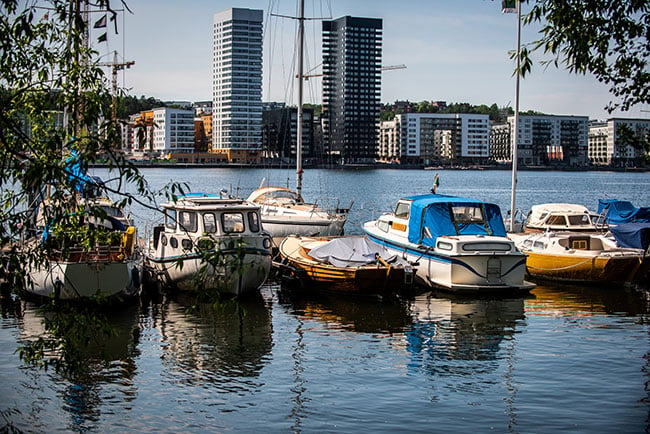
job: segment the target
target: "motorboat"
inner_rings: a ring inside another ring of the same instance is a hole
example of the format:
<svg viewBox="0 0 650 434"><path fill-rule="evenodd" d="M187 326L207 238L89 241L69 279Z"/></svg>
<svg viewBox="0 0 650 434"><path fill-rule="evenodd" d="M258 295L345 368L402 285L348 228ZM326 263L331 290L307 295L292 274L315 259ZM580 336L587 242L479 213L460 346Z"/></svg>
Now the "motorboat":
<svg viewBox="0 0 650 434"><path fill-rule="evenodd" d="M258 290L268 277L271 266L271 237L262 227L258 206L241 199L223 198L218 195L197 192L178 196L175 200L161 204L164 215L164 223L154 227L145 250L144 267L147 286L152 283L166 288L193 291L202 289L215 290L220 293L238 296Z"/></svg>
<svg viewBox="0 0 650 434"><path fill-rule="evenodd" d="M378 244L372 242L363 236L331 237L311 237L289 236L282 241L279 247L281 261L278 265L281 276L298 282L303 289L319 288L328 290L372 294L385 294L400 291L412 285L414 270L408 263Z"/></svg>
<svg viewBox="0 0 650 434"><path fill-rule="evenodd" d="M136 243L136 230L131 221L120 207L107 197L89 197L80 199L78 209L54 220L48 217L49 200L44 200L38 208L36 222L36 235L26 238L21 244L22 248L31 251L43 251L45 255L44 259L35 261L27 266L29 279L25 288L28 295L65 300L90 299L101 301L136 296L140 293L142 257ZM95 238L90 237L91 227Z"/></svg>
<svg viewBox="0 0 650 434"><path fill-rule="evenodd" d="M529 233L538 233L548 231L564 231L579 232L602 233L607 232L608 228L606 224L598 216L591 212L584 205L565 203L547 203L532 206L524 225L524 232Z"/></svg>
<svg viewBox="0 0 650 434"><path fill-rule="evenodd" d="M597 212L601 215L606 222L611 225L617 225L625 223L650 223L650 207L636 207L629 201L613 199L599 199Z"/></svg>
<svg viewBox="0 0 650 434"><path fill-rule="evenodd" d="M251 193L247 200L260 206L260 211L263 228L269 232L278 243L285 237L289 235L316 236L339 236L343 234L349 208L345 209L338 208L338 201L331 200L332 207L322 207L317 203L306 203L295 191L282 187L270 187L266 186L258 189Z"/></svg>
<svg viewBox="0 0 650 434"><path fill-rule="evenodd" d="M524 292L531 290L535 285L524 280L526 258L507 237L500 209L497 205L467 198L435 194L426 194L400 198L393 212L383 214L377 219L365 223L362 228L370 240L381 245L416 266L416 280L426 286L454 291L480 293L505 291Z"/></svg>
<svg viewBox="0 0 650 434"><path fill-rule="evenodd" d="M644 250L640 249L619 247L612 238L604 235L589 233L563 232L546 232L545 233L510 235L518 248L527 255L526 266L528 274L536 278L558 280L577 283L606 283L619 282L628 283L633 281L644 260Z"/></svg>

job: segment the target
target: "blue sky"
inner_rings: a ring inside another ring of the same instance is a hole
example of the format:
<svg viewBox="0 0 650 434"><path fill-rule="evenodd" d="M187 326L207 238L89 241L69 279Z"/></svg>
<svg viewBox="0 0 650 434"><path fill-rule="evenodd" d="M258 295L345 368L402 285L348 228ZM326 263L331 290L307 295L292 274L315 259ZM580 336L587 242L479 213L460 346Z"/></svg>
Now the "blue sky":
<svg viewBox="0 0 650 434"><path fill-rule="evenodd" d="M507 53L516 48L516 14L502 14L499 0L402 0L305 0L306 16L333 19L346 15L383 19L383 65L406 64L406 69L383 71L381 102L436 100L505 106L509 103L514 107L515 91L514 64ZM211 99L212 26L214 13L233 7L245 7L264 10L264 67L263 100L296 103L291 77L295 75L294 62L295 21L268 15L270 14L296 15L296 0L234 0L224 1L132 0L127 3L133 14L125 13L119 17L119 36L110 30L108 43L95 44L95 48L112 61L112 50L118 50L120 58L137 61L135 65L118 78L129 94L151 96L164 100L198 101ZM601 120L609 117L604 108L610 100L608 89L591 76L577 76L553 67L545 69L536 63L531 75L522 80L520 86L520 109L560 115L582 115ZM320 74L321 22L315 19L306 23L306 69ZM305 102L320 103L320 78L309 79L305 92ZM649 118L648 105L615 115L628 117ZM522 45L538 38L535 29L522 27Z"/></svg>

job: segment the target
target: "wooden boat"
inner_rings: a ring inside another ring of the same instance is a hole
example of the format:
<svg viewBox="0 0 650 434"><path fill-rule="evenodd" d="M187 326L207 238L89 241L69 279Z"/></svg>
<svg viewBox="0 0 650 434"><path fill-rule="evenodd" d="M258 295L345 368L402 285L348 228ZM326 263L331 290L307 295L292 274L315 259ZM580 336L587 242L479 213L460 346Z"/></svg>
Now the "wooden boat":
<svg viewBox="0 0 650 434"><path fill-rule="evenodd" d="M579 283L593 283L632 282L644 259L644 250L618 247L612 239L603 235L584 233L558 232L547 232L536 234L511 235L518 248L527 255L526 263L527 273L536 278L558 280Z"/></svg>
<svg viewBox="0 0 650 434"><path fill-rule="evenodd" d="M529 291L535 285L524 280L526 258L507 237L499 206L472 199L434 194L427 194L400 198L394 212L382 214L378 219L363 224L363 229L371 241L386 247L389 251L407 259L412 264L417 264L416 280L426 286L456 291L477 293L511 291Z"/></svg>
<svg viewBox="0 0 650 434"><path fill-rule="evenodd" d="M584 205L564 203L547 203L532 206L524 225L524 232L529 233L538 233L548 231L562 231L579 232L604 233L609 229L599 216L591 213Z"/></svg>
<svg viewBox="0 0 650 434"><path fill-rule="evenodd" d="M282 261L279 265L281 276L297 280L303 288L319 287L337 291L377 294L398 291L413 283L413 271L411 267L382 247L371 242L362 236L344 237L312 237L288 236L279 245L279 251Z"/></svg>
<svg viewBox="0 0 650 434"><path fill-rule="evenodd" d="M226 199L215 195L203 193L191 193L178 197L176 201L161 204L164 214L164 224L156 226L145 250L144 268L147 285L160 283L163 287L192 291L200 288L217 290L222 293L238 296L258 290L268 277L271 266L271 237L261 226L259 207L241 199Z"/></svg>

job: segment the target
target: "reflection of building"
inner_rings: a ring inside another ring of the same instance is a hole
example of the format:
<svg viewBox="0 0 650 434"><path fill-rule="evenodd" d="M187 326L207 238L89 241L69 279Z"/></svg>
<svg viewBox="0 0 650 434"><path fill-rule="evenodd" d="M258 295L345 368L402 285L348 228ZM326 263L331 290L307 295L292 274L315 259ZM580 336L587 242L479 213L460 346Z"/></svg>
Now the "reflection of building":
<svg viewBox="0 0 650 434"><path fill-rule="evenodd" d="M588 116L527 115L520 115L519 119L517 148L518 154L518 164L522 166L543 166L556 164L564 166L583 167L588 165L587 150L587 136ZM510 131L514 131L514 116L508 116ZM515 136L511 134L510 142L512 142Z"/></svg>
<svg viewBox="0 0 650 434"><path fill-rule="evenodd" d="M622 134L625 129L639 139L645 139L646 141L650 139L650 120L644 119L611 118L604 122L595 122L589 125L588 144L588 153L590 162L595 165L610 165L616 167L624 167L642 164L646 153L643 149L634 147L629 140L622 138Z"/></svg>
<svg viewBox="0 0 650 434"><path fill-rule="evenodd" d="M336 158L340 158L342 163L364 163L373 162L376 157L376 151L378 131L377 124L380 111L381 62L382 19L361 18L346 16L333 21L323 21L323 111L322 116L325 152Z"/></svg>
<svg viewBox="0 0 650 434"><path fill-rule="evenodd" d="M213 30L214 39L213 54L213 100L212 151L225 157L228 161L237 163L258 162L261 156L262 138L262 30L263 10L233 8L215 14Z"/></svg>
<svg viewBox="0 0 650 434"><path fill-rule="evenodd" d="M442 160L454 160L460 162L480 163L489 157L489 144L490 132L488 115L476 114L445 114L423 113L396 114L394 121L385 121L381 123L380 151L379 158L383 160L398 160L403 163L430 164Z"/></svg>

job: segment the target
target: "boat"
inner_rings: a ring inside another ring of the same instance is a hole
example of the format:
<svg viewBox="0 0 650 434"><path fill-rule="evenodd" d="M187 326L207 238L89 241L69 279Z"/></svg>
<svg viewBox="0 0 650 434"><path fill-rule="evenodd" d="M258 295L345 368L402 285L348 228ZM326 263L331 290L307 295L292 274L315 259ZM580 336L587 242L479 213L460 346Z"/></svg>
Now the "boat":
<svg viewBox="0 0 650 434"><path fill-rule="evenodd" d="M339 236L343 234L349 208L345 209L338 208L338 201L333 208L322 208L316 203L305 203L296 192L284 187L270 187L266 186L258 189L251 193L247 200L260 206L261 219L264 229L271 233L278 244L286 236L292 235L315 236Z"/></svg>
<svg viewBox="0 0 650 434"><path fill-rule="evenodd" d="M607 236L593 233L559 232L547 232L543 233L511 235L518 248L527 255L526 266L528 274L535 278L586 284L629 283L633 281L644 260L644 251L640 249L618 247L614 240Z"/></svg>
<svg viewBox="0 0 650 434"><path fill-rule="evenodd" d="M548 231L560 231L581 232L602 233L607 232L608 227L599 216L591 212L583 205L567 203L547 203L532 206L530 211L524 224L524 232L529 233L536 233Z"/></svg>
<svg viewBox="0 0 650 434"><path fill-rule="evenodd" d="M241 296L258 290L267 279L271 266L271 236L261 227L259 207L242 199L224 198L218 195L196 192L178 196L175 200L161 204L164 215L164 223L154 227L144 254L144 265L146 284L187 291L194 291L202 289L213 289L223 294Z"/></svg>
<svg viewBox="0 0 650 434"><path fill-rule="evenodd" d="M121 207L107 197L94 195L100 190L94 188L95 193L89 194L89 189L78 202L78 208L56 219L49 219L48 214L50 199L43 200L38 207L35 228L35 235L23 240L20 246L27 251L38 251L42 248L46 257L27 266L29 280L25 288L27 295L64 300L93 299L97 301L124 299L138 295L140 291L142 258L140 250L136 246L136 229ZM96 178L92 181L95 186L101 185L101 181ZM88 235L94 233L94 242Z"/></svg>
<svg viewBox="0 0 650 434"><path fill-rule="evenodd" d="M416 267L416 281L426 286L459 292L484 293L508 291L513 292L528 292L536 285L524 280L526 258L507 237L500 209L497 205L467 198L436 194L425 194L399 198L394 212L386 213L375 220L364 223L363 230L370 240L385 247L390 251L400 256Z"/></svg>
<svg viewBox="0 0 650 434"><path fill-rule="evenodd" d="M302 161L303 139L303 82L305 78L303 73L304 27L304 0L299 0L298 34L297 85L298 90L296 148L296 191L281 187L264 186L264 179L259 188L251 193L248 200L261 206L261 217L264 228L272 234L277 245L283 238L289 235L318 236L341 236L344 232L344 227L352 203L346 208L340 208L338 200L333 201L328 199L334 206L324 207L319 206L318 201L311 203L305 202L302 193L302 180L303 172Z"/></svg>
<svg viewBox="0 0 650 434"><path fill-rule="evenodd" d="M364 236L330 237L314 237L288 236L280 243L279 250L281 261L279 265L281 277L297 280L302 288L312 289L316 287L333 291L350 292L369 294L385 294L405 289L413 283L413 270L410 265L383 247L370 241Z"/></svg>
<svg viewBox="0 0 650 434"><path fill-rule="evenodd" d="M614 199L599 199L597 211L609 225L617 225L625 223L650 223L650 207L635 207L630 201L626 201Z"/></svg>

